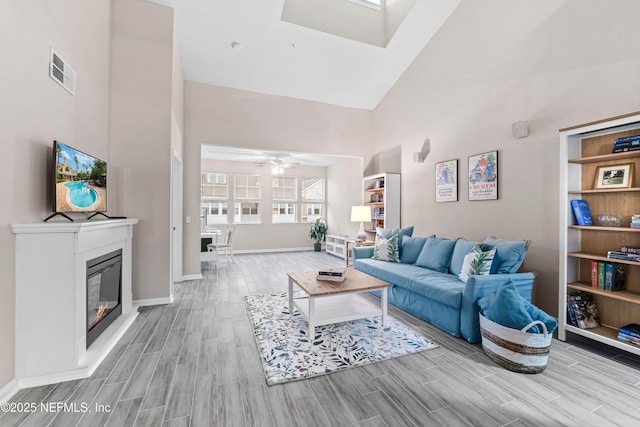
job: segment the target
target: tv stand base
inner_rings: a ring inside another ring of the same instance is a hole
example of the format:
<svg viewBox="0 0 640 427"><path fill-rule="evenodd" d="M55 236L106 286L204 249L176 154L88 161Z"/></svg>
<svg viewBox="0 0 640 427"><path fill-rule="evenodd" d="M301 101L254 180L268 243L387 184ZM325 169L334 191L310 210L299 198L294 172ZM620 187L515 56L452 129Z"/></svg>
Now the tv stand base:
<svg viewBox="0 0 640 427"><path fill-rule="evenodd" d="M126 217L124 216L109 216L102 212L96 212L88 217L87 219L90 219L97 215L101 215L107 218L108 219L126 219Z"/></svg>
<svg viewBox="0 0 640 427"><path fill-rule="evenodd" d="M59 215L62 216L72 222L74 221L73 219L64 213L60 212L56 212L44 219L44 222L46 222L52 218Z"/></svg>

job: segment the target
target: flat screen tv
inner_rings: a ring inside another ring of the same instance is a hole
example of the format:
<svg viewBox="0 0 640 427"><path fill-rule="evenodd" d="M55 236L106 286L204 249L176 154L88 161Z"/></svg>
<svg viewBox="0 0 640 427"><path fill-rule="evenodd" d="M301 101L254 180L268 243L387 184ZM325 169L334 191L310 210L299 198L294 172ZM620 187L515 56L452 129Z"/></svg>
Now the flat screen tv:
<svg viewBox="0 0 640 427"><path fill-rule="evenodd" d="M107 211L107 166L106 162L62 143L54 140L53 149L55 183L53 208L54 214L62 214L72 212L90 212L101 213Z"/></svg>

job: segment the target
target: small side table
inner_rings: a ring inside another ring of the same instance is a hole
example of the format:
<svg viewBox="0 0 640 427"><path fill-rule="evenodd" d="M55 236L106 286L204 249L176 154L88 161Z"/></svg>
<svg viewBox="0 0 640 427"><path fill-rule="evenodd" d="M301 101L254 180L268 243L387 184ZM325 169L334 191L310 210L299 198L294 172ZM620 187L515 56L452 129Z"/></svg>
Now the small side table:
<svg viewBox="0 0 640 427"><path fill-rule="evenodd" d="M350 247L374 246L375 242L373 241L348 240L346 242L346 249L345 247L346 255L346 267L348 267L352 265L351 258L352 260L352 255Z"/></svg>

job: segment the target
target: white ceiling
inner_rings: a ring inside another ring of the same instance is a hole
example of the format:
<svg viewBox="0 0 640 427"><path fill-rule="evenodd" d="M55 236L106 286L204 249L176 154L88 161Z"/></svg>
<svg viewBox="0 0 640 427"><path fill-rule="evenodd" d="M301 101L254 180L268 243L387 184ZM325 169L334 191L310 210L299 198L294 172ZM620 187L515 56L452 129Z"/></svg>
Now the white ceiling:
<svg viewBox="0 0 640 427"><path fill-rule="evenodd" d="M311 100L349 107L373 109L402 74L455 8L461 0L416 0L386 47L380 47L282 21L281 17L285 0L150 0L174 8L176 29L180 46L184 75L186 80L263 93ZM323 0L308 0L310 13L315 13L314 8L321 8ZM238 51L231 48L231 42L239 42L243 50Z"/></svg>

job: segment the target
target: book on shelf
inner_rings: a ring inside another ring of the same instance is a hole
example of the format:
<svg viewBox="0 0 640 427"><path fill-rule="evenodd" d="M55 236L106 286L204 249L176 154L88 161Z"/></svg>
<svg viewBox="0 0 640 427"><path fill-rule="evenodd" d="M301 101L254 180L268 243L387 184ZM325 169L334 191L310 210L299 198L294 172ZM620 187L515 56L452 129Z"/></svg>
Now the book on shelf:
<svg viewBox="0 0 640 427"><path fill-rule="evenodd" d="M571 325L576 327L578 326L575 314L575 311L571 303L570 296L572 295L568 293L567 298L567 310L568 320Z"/></svg>
<svg viewBox="0 0 640 427"><path fill-rule="evenodd" d="M614 286L613 287L614 279L614 265L610 263L605 263L604 267L605 271L604 278L604 286L600 289L608 290L612 290Z"/></svg>
<svg viewBox="0 0 640 427"><path fill-rule="evenodd" d="M622 336L619 334L617 338L620 341L633 345L638 346L640 347L640 341L632 339L630 339L624 336Z"/></svg>
<svg viewBox="0 0 640 427"><path fill-rule="evenodd" d="M600 289L604 289L605 277L605 264L599 261L598 266L598 281L597 288Z"/></svg>
<svg viewBox="0 0 640 427"><path fill-rule="evenodd" d="M592 261L591 264L591 287L593 288L597 288L598 286L598 264L600 264L596 261Z"/></svg>
<svg viewBox="0 0 640 427"><path fill-rule="evenodd" d="M633 323L620 327L617 332L627 335L640 338L640 325L638 324Z"/></svg>
<svg viewBox="0 0 640 427"><path fill-rule="evenodd" d="M622 246L619 252L631 254L635 254L640 255L640 249L639 247L623 246Z"/></svg>
<svg viewBox="0 0 640 427"><path fill-rule="evenodd" d="M607 254L607 258L623 260L638 262L640 262L640 255L636 254L627 253L616 251L608 251Z"/></svg>
<svg viewBox="0 0 640 427"><path fill-rule="evenodd" d="M599 317L597 307L595 301L591 295L587 293L570 294L570 304L575 312L577 326L582 329L587 329L599 327Z"/></svg>
<svg viewBox="0 0 640 427"><path fill-rule="evenodd" d="M621 337L627 340L634 341L640 343L640 337L632 335L627 334L623 332L619 332L618 334L618 338L622 338Z"/></svg>
<svg viewBox="0 0 640 427"><path fill-rule="evenodd" d="M619 264L614 266L614 278L612 286L609 290L612 291L619 291L625 289L626 272L624 266Z"/></svg>
<svg viewBox="0 0 640 427"><path fill-rule="evenodd" d="M640 150L640 135L636 136L630 136L618 138L615 138L612 152L615 153L631 151Z"/></svg>
<svg viewBox="0 0 640 427"><path fill-rule="evenodd" d="M593 222L588 204L586 200L578 199L580 200L572 200L571 203L576 221L579 226L592 226Z"/></svg>

